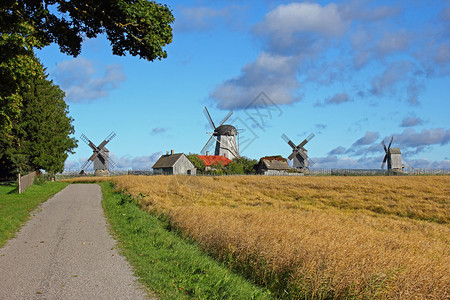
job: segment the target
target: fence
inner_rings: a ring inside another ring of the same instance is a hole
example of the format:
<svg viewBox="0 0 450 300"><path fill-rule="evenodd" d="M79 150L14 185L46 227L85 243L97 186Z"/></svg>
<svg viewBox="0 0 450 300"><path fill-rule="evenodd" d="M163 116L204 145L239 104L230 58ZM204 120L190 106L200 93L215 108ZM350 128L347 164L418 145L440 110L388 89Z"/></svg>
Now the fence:
<svg viewBox="0 0 450 300"><path fill-rule="evenodd" d="M35 176L36 176L36 172L35 171L23 176L22 177L19 173L18 180L18 190L19 194L20 194L26 190L27 188L33 184Z"/></svg>

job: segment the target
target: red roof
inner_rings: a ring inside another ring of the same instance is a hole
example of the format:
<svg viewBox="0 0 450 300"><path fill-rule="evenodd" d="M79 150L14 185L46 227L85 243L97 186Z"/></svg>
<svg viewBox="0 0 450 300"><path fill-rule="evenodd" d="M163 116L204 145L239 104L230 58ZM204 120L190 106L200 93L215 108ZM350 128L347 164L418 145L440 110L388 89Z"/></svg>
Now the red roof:
<svg viewBox="0 0 450 300"><path fill-rule="evenodd" d="M215 163L217 164L221 164L225 166L229 164L229 163L233 161L223 156L211 155L205 156L207 155L198 155L198 157L202 160L205 165L206 166L210 166Z"/></svg>

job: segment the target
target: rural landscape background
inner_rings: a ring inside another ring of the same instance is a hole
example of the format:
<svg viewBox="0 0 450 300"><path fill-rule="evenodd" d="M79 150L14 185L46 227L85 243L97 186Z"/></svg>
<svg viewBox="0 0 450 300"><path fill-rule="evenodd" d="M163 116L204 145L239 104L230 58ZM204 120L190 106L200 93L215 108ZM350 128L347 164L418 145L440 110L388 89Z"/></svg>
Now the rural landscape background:
<svg viewBox="0 0 450 300"><path fill-rule="evenodd" d="M290 149L280 137L285 132L296 144L312 132L317 135L308 145L309 154L319 168L379 168L384 154L380 141L395 136L393 147L400 147L404 159L415 168L449 168L450 138L448 110L450 59L450 9L447 1L292 1L192 1L183 2L165 1L174 15L173 42L165 47L169 58L150 62L130 56L121 57L112 55L108 40L103 36L85 40L80 55L76 58L61 54L57 45L51 45L36 52L53 80L66 92L66 101L69 105L77 140L83 132L95 143L99 143L113 130L118 136L107 146L120 169L149 169L159 156L173 149L178 153L199 153L208 138L209 124L202 113L206 105L217 123L232 109L238 127L246 130L241 133L241 140L252 140L250 145L241 143L242 155L256 159L266 155L289 155ZM271 112L263 111L264 118L249 119L249 115L257 113L251 103L263 91L273 103ZM81 143L66 162L66 169L77 169L91 154L90 148Z"/></svg>

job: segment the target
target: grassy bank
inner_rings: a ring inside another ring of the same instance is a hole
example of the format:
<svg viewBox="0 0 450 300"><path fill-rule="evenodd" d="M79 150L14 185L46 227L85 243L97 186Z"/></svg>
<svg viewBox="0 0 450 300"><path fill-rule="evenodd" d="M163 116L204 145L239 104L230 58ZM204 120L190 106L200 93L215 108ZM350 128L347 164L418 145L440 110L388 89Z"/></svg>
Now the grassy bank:
<svg viewBox="0 0 450 300"><path fill-rule="evenodd" d="M67 186L67 183L53 182L48 182L41 185L33 185L27 189L24 193L20 194L17 193L17 186L14 184L4 184L0 185L0 248L5 244L7 240L11 238L29 218L31 212L40 204Z"/></svg>
<svg viewBox="0 0 450 300"><path fill-rule="evenodd" d="M168 228L168 224L140 209L135 200L121 194L113 192L112 185L108 182L102 182L103 198L103 205L113 232L118 237L118 244L122 252L135 269L135 273L148 288L156 293L162 299L270 299L269 292L253 285L206 255L196 246L190 242L182 239Z"/></svg>

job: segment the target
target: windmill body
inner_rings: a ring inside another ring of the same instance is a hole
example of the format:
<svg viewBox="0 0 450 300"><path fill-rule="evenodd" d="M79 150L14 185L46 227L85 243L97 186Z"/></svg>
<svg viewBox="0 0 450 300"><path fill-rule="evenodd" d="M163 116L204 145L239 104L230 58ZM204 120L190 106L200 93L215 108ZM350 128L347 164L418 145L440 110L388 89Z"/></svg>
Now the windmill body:
<svg viewBox="0 0 450 300"><path fill-rule="evenodd" d="M403 171L401 152L399 148L391 148L392 140L393 142L393 137L392 137L388 146L387 148L383 140L382 144L385 151L385 155L382 164L381 168L383 168L385 163L387 164L387 170L391 170L401 172Z"/></svg>
<svg viewBox="0 0 450 300"><path fill-rule="evenodd" d="M300 171L304 170L308 170L310 165L311 165L311 161L308 158L308 152L304 147L315 135L312 133L298 145L297 146L284 134L283 133L282 138L291 146L292 150L292 152L288 158L289 160L293 160L293 165L294 169L296 169Z"/></svg>
<svg viewBox="0 0 450 300"><path fill-rule="evenodd" d="M82 133L81 138L88 146L90 146L93 151L93 153L89 159L82 165L80 174L85 172L84 171L88 168L93 161L94 165L94 171L96 172L101 171L105 172L109 171L109 167L115 168L115 163L110 159L109 154L109 150L105 147L107 143L113 139L117 135L113 132L111 132L104 141L97 146Z"/></svg>
<svg viewBox="0 0 450 300"><path fill-rule="evenodd" d="M206 107L204 111L207 118L214 132L210 133L210 138L201 151L201 153L205 153L208 148L215 142L215 148L214 155L223 156L229 159L233 159L239 157L239 151L238 146L236 140L237 131L235 127L231 125L224 125L225 121L232 115L232 111L223 119L218 127L216 127Z"/></svg>

